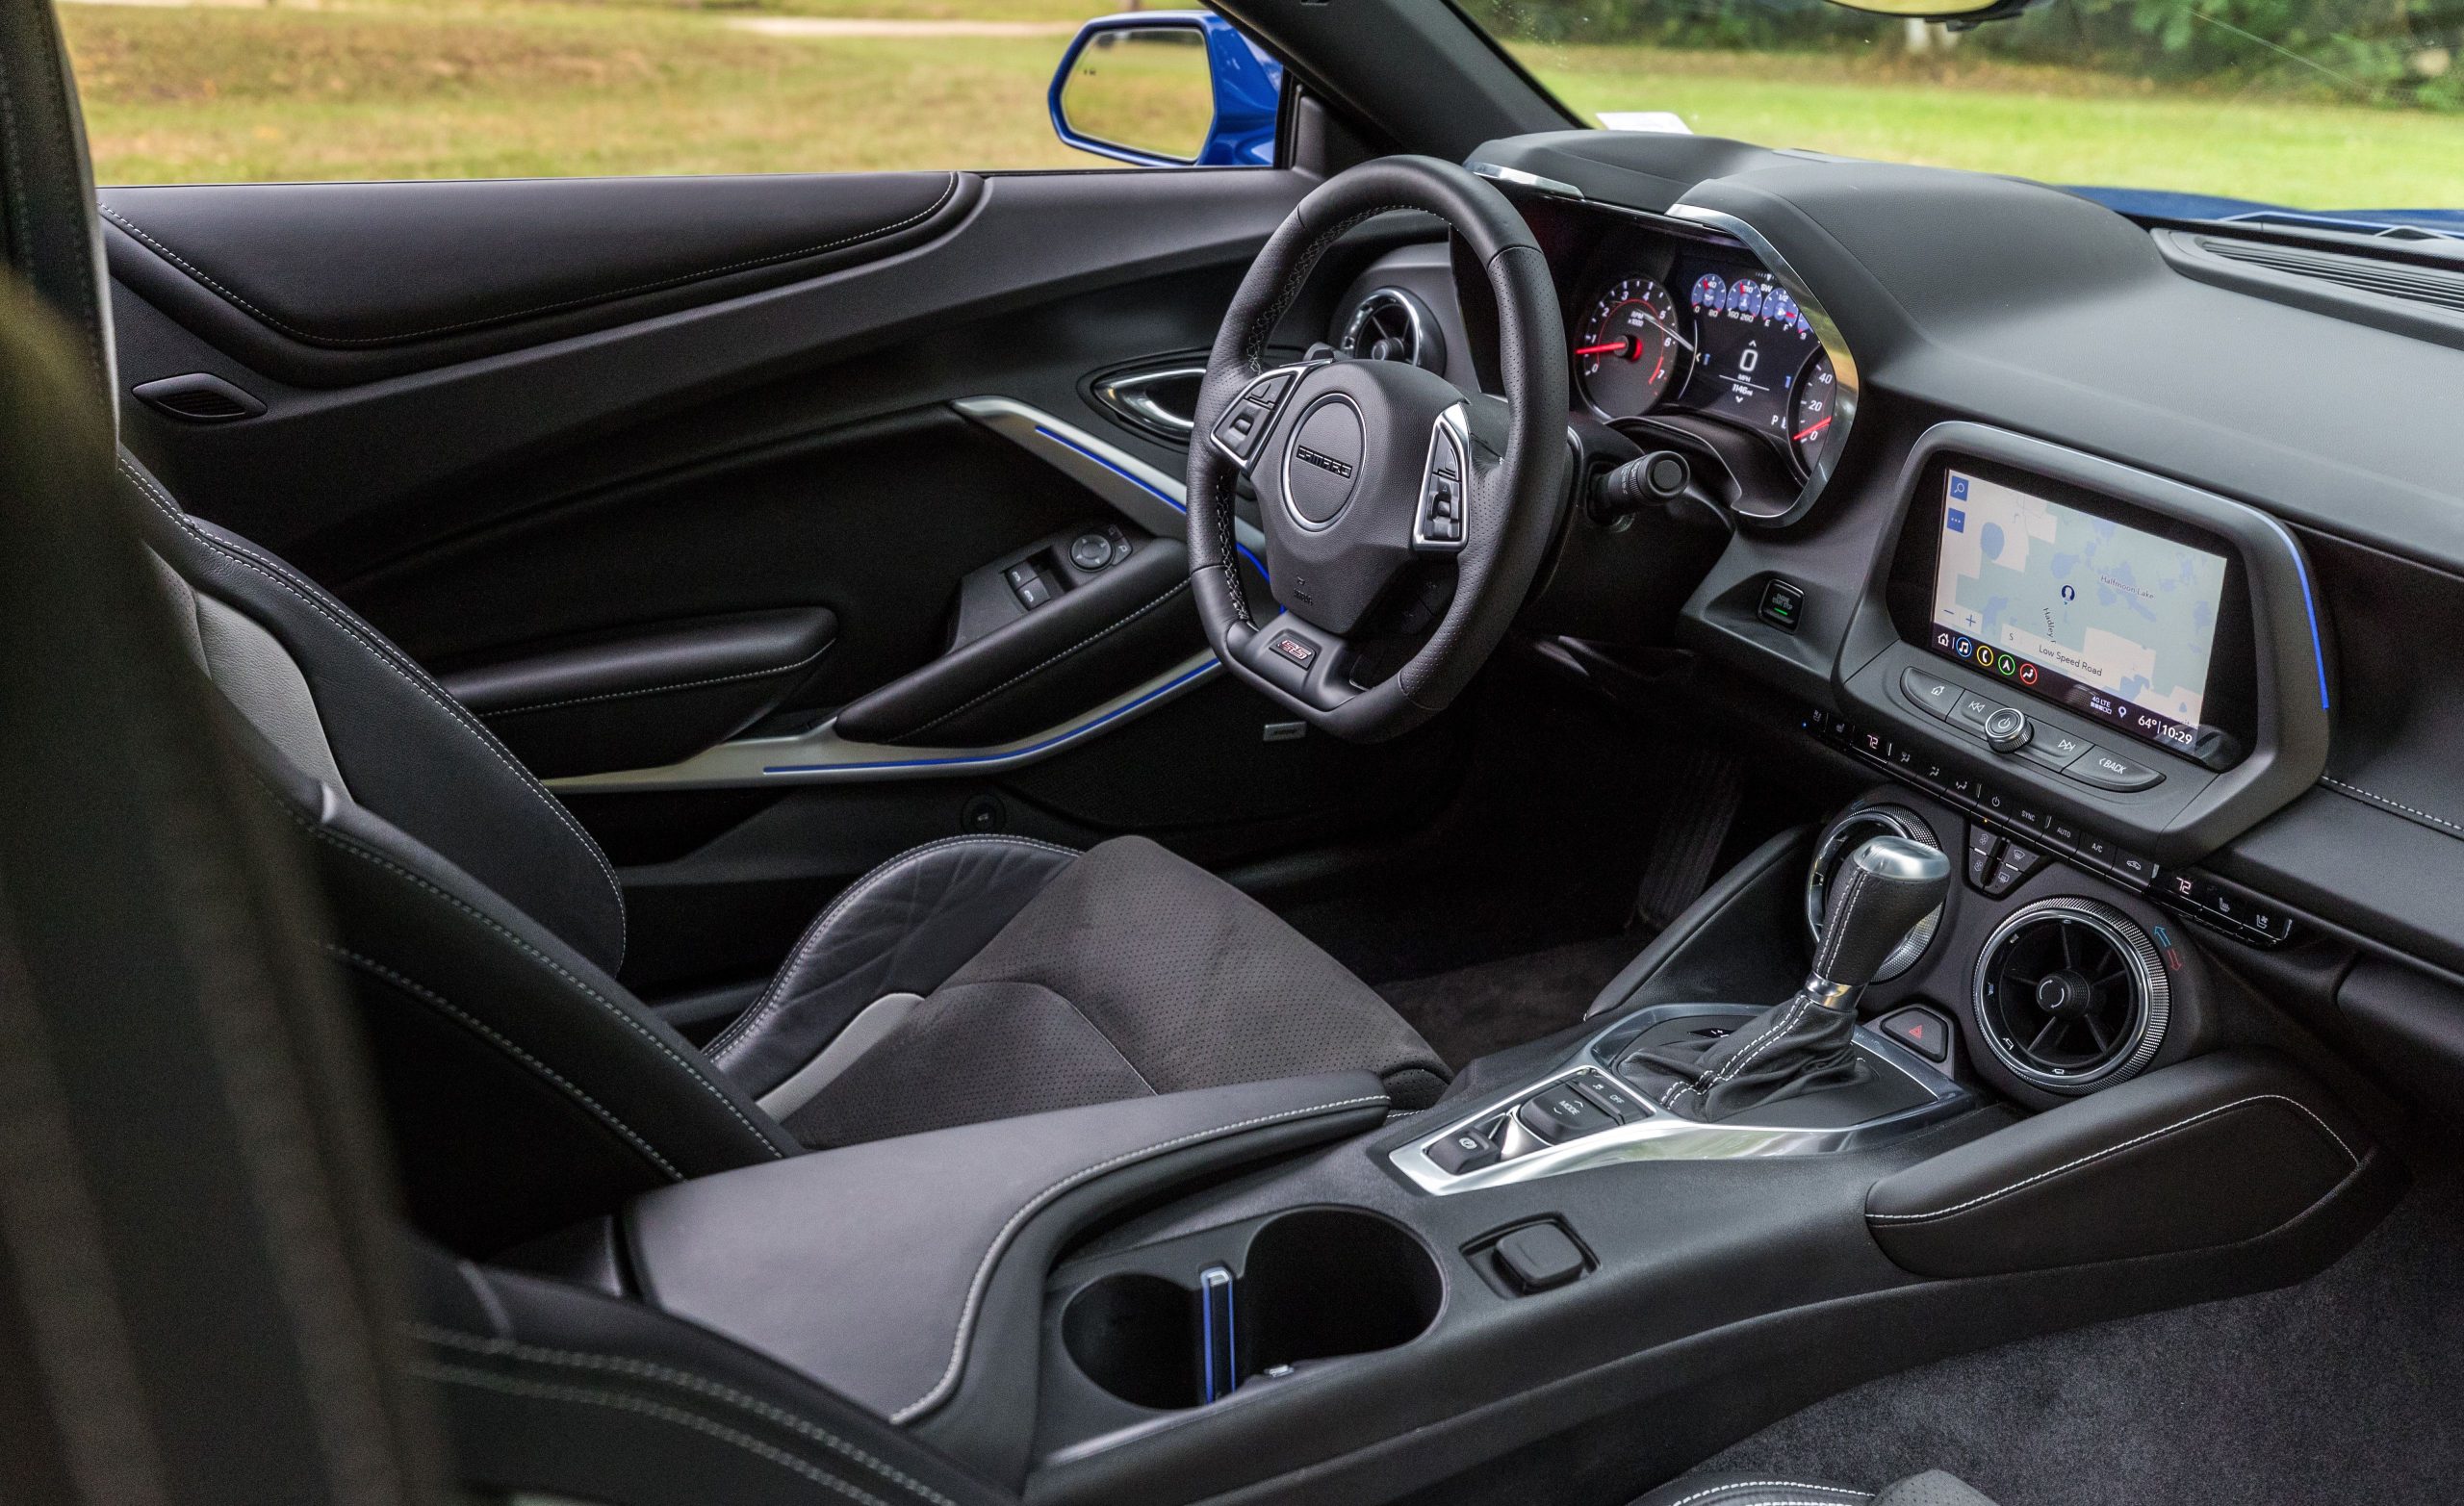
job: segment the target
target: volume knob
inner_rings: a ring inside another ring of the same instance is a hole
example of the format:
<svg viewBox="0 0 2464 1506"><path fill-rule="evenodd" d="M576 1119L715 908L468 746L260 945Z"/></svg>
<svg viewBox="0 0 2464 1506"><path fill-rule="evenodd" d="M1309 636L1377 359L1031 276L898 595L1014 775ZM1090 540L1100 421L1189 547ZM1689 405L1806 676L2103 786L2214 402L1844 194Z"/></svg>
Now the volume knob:
<svg viewBox="0 0 2464 1506"><path fill-rule="evenodd" d="M2033 726L2023 712L2014 707L2002 707L1988 716L1982 728L1989 746L1997 753L2013 753L2027 745L2033 737Z"/></svg>

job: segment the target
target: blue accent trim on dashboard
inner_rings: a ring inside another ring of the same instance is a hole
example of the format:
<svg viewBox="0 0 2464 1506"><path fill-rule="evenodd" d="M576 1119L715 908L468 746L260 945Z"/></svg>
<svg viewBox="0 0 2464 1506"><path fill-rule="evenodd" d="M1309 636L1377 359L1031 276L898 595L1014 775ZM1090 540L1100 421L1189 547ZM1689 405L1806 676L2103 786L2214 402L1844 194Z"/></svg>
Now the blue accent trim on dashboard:
<svg viewBox="0 0 2464 1506"><path fill-rule="evenodd" d="M1083 726L1030 746L1006 752L860 763L765 766L761 772L766 775L946 767L1011 760L1050 750L1079 739L1135 710L1221 669L1220 661L1210 661Z"/></svg>
<svg viewBox="0 0 2464 1506"><path fill-rule="evenodd" d="M2260 517L2283 538L2294 560L2303 593L2318 680L2322 711L2328 711L2330 703L2323 643L2314 594L2307 572L2306 559L2297 540L2281 522L2265 513L2258 513Z"/></svg>
<svg viewBox="0 0 2464 1506"><path fill-rule="evenodd" d="M1185 503L1099 453L1042 424L1037 424L1034 433L1062 446L1131 482L1186 517L1187 511ZM1236 545L1236 549L1258 573L1261 579L1271 579L1263 561L1246 545Z"/></svg>

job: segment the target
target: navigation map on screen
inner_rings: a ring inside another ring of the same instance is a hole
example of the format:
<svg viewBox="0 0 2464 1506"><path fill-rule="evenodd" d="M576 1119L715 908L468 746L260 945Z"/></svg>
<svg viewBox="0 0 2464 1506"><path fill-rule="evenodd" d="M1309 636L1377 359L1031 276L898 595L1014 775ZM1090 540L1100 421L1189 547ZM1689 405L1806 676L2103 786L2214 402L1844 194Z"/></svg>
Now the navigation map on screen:
<svg viewBox="0 0 2464 1506"><path fill-rule="evenodd" d="M1935 648L1981 669L2159 744L2191 750L2201 724L2226 569L2224 557L1951 468L1947 475L1933 612Z"/></svg>

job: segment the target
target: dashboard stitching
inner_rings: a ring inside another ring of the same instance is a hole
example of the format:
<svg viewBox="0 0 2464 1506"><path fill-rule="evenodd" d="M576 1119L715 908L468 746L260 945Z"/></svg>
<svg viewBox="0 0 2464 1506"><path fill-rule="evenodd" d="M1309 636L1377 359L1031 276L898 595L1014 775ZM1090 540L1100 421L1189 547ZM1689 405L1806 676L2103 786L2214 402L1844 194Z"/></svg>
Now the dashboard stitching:
<svg viewBox="0 0 2464 1506"><path fill-rule="evenodd" d="M2237 1109L2268 1101L2283 1102L2309 1118L2358 1169L2362 1161L2313 1109L2284 1094L2255 1094L2209 1110L2092 1153L1950 1207L1922 1212L1886 1213L1867 1212L1869 1221L1923 1221L1949 1216L1983 1205L2028 1187L2131 1149Z"/></svg>
<svg viewBox="0 0 2464 1506"><path fill-rule="evenodd" d="M2329 776L2323 775L2320 782L2342 793L2366 801L2388 810L2426 822L2460 837L2464 837L2464 826L2427 811L2417 808Z"/></svg>

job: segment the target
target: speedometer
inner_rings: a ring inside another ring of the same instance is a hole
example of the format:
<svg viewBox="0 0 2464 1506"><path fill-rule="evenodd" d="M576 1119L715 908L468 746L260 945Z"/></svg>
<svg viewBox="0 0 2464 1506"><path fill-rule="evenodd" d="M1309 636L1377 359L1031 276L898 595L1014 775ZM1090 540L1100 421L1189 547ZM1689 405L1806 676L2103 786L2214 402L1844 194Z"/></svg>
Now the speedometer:
<svg viewBox="0 0 2464 1506"><path fill-rule="evenodd" d="M1669 390L1693 344L1683 331L1679 311L1667 289L1654 280L1633 276L1612 285L1596 300L1576 335L1573 354L1582 390L1592 408L1605 419L1630 418L1650 411Z"/></svg>
<svg viewBox="0 0 2464 1506"><path fill-rule="evenodd" d="M1817 349L1793 381L1788 426L1790 447L1802 469L1813 472L1835 429L1836 376L1829 353Z"/></svg>

